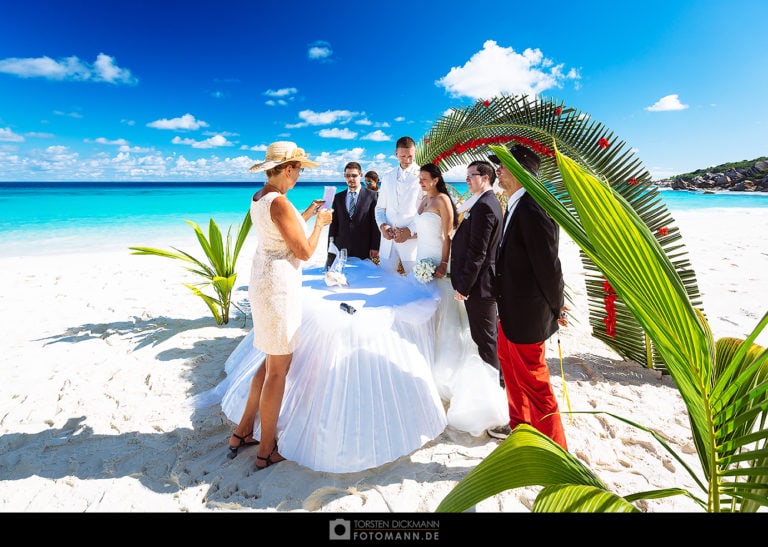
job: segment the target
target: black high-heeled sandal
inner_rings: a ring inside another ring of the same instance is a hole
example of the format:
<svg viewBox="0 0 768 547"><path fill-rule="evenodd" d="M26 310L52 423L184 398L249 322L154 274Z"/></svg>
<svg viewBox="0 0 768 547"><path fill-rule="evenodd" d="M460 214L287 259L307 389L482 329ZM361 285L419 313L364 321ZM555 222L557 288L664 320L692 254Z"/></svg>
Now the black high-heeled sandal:
<svg viewBox="0 0 768 547"><path fill-rule="evenodd" d="M285 460L284 456L282 459L274 461L271 459L274 454L278 452L278 447L277 442L274 448L267 457L256 456L257 460L260 460L266 462L264 466L255 465L256 471L262 470L274 464L280 463Z"/></svg>
<svg viewBox="0 0 768 547"><path fill-rule="evenodd" d="M246 441L247 437L251 436L253 432L252 431L243 436L238 435L233 432L231 436L235 437L239 440L239 444L236 446L229 445L229 449L228 458L232 459L236 457L240 448L250 446L255 446L260 444L259 440Z"/></svg>

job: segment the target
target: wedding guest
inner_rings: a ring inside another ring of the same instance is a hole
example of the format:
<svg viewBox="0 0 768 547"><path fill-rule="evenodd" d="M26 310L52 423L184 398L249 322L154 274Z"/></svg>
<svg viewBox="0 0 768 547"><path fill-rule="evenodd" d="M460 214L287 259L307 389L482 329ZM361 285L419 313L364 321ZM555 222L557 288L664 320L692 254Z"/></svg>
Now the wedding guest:
<svg viewBox="0 0 768 547"><path fill-rule="evenodd" d="M473 341L477 346L480 357L498 371L500 369L496 346L497 328L497 309L493 284L496 256L496 251L501 233L502 217L501 205L492 188L495 178L494 167L487 161L477 160L468 164L466 179L469 191L473 194L474 204L464 212L463 219L452 238L450 263L451 279L456 299L464 302L466 309ZM503 380L499 372L499 383L503 386Z"/></svg>
<svg viewBox="0 0 768 547"><path fill-rule="evenodd" d="M302 319L301 284L302 261L308 260L317 248L323 227L332 222L332 211L326 209L320 210L318 199L301 215L286 195L295 185L304 168L318 166L301 147L290 141L278 141L267 146L265 161L254 164L248 171L255 172L266 171L267 180L263 188L254 194L250 210L255 235L259 243L253 256L249 289L249 298L254 327L253 345L266 354L265 362L254 375L243 414L230 439L229 455L232 459L243 446L258 445L256 468L261 469L285 459L278 451L277 422L283 398L286 378L299 337L299 329ZM260 419L261 434L259 442L254 439L253 434L257 413ZM313 229L308 237L305 232L306 221L317 214Z"/></svg>
<svg viewBox="0 0 768 547"><path fill-rule="evenodd" d="M347 257L356 257L364 260L378 258L381 235L376 222L375 211L377 200L377 193L361 186L362 168L358 162L348 162L344 169L344 177L348 188L335 194L332 207L336 213L330 225L328 233L328 257L326 266L330 267L341 249L347 249Z"/></svg>
<svg viewBox="0 0 768 547"><path fill-rule="evenodd" d="M418 204L423 194L419 184L419 168L414 163L416 151L415 142L411 137L403 136L396 143L395 155L400 165L382 176L377 204L375 212L377 224L381 232L382 238L379 251L381 266L392 272L398 271L400 263L405 274L411 271L416 259L416 235L415 220Z"/></svg>
<svg viewBox="0 0 768 547"><path fill-rule="evenodd" d="M527 423L549 437L567 450L567 444L545 357L545 341L561 327L567 325L564 307L564 283L559 256L559 227L523 187L517 179L500 161L495 154L488 157L496 165L499 183L508 199L507 210L496 262L496 286L499 316L498 337L498 355L506 386L509 414L509 424L487 430L490 436L505 439L518 424ZM515 145L509 150L515 159L532 175L537 176L541 160L535 152L521 145Z"/></svg>
<svg viewBox="0 0 768 547"><path fill-rule="evenodd" d="M378 192L379 188L379 174L375 171L371 170L371 171L366 172L364 177L365 181L365 187L372 191Z"/></svg>

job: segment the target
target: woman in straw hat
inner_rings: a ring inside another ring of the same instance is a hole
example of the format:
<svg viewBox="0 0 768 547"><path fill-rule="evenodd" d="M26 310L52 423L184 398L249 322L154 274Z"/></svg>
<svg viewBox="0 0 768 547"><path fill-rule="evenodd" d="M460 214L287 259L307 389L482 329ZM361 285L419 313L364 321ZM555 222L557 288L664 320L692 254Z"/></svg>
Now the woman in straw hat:
<svg viewBox="0 0 768 547"><path fill-rule="evenodd" d="M242 417L230 438L230 458L236 457L239 447L259 444L256 467L260 469L286 459L278 453L277 437L277 423L285 388L286 378L298 340L302 317L301 288L301 263L313 255L318 245L323 228L332 221L332 211L318 208L322 200L316 201L301 215L285 194L294 186L304 168L317 166L302 149L292 142L280 141L268 145L265 161L252 165L250 172L266 171L267 180L263 188L253 196L250 212L258 243L253 257L249 290L249 298L254 324L253 346L266 354L264 366L260 366L253 377ZM313 214L318 214L311 234L306 236L306 222ZM260 441L254 440L254 427L257 414L260 418Z"/></svg>

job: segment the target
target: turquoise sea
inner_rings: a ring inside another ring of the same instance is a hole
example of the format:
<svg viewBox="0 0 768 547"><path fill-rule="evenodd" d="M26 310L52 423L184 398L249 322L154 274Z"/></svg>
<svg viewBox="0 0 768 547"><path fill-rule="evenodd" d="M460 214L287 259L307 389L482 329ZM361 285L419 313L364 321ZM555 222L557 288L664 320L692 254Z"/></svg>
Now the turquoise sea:
<svg viewBox="0 0 768 547"><path fill-rule="evenodd" d="M195 221L206 231L211 217L224 232L231 226L234 233L248 211L252 194L264 183L16 183L0 182L0 256L13 256L127 249L131 245L168 247L168 243L188 239L192 245L197 246L192 229L184 221ZM705 194L700 192L661 190L662 198L671 212L696 209L741 208L768 208L768 193L727 193ZM313 200L322 198L325 183L302 182L287 194L300 211ZM466 192L466 184L452 184L460 192ZM340 191L345 183L339 182L336 186Z"/></svg>

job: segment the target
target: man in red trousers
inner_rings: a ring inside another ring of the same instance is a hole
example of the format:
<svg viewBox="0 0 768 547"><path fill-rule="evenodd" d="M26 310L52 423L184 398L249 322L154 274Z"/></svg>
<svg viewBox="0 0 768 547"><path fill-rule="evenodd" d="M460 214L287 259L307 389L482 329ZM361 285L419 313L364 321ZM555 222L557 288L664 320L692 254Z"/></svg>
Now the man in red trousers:
<svg viewBox="0 0 768 547"><path fill-rule="evenodd" d="M496 260L495 286L499 317L497 351L506 387L510 420L509 424L487 430L490 436L504 439L518 424L527 423L552 439L567 450L567 444L545 357L545 341L562 326L567 325L564 313L564 284L558 252L559 238L559 227L494 154L488 158L497 166L499 185L509 198ZM527 171L536 177L541 161L534 151L521 145L514 145L509 151Z"/></svg>

